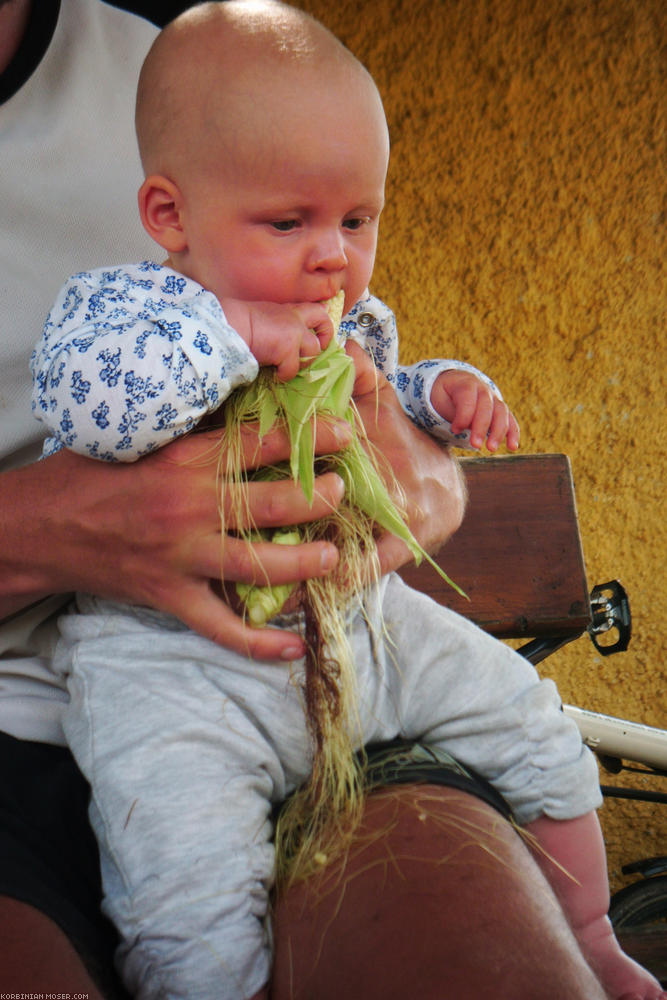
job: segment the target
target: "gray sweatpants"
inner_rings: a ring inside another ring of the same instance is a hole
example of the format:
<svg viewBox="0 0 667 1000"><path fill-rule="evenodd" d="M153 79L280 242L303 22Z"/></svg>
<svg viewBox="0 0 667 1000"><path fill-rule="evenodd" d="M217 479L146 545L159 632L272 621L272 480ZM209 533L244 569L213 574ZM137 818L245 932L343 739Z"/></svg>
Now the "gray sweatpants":
<svg viewBox="0 0 667 1000"><path fill-rule="evenodd" d="M273 875L270 810L308 777L311 760L298 684L300 666L250 661L199 637L172 618L144 609L82 597L78 612L64 616L56 664L67 674L71 700L64 719L66 738L92 788L91 820L100 844L105 909L120 931L119 966L130 991L139 999L205 1000L250 997L269 979L271 952L266 902ZM352 621L352 647L357 665L361 731L360 744L413 736L438 745L486 777L509 802L520 822L544 813L561 820L586 813L600 804L597 767L573 723L562 713L557 689L514 651L390 575L369 596L369 619L380 622L380 608L391 642L375 642L361 614Z"/></svg>

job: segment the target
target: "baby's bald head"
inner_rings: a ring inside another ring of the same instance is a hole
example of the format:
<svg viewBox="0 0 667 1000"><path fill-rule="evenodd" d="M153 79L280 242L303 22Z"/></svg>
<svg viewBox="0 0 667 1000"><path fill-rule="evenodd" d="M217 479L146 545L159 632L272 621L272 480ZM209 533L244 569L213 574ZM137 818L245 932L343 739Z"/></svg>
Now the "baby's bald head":
<svg viewBox="0 0 667 1000"><path fill-rule="evenodd" d="M350 128L364 127L366 117L386 147L386 127L380 97L369 73L325 27L304 12L274 0L229 0L219 3L205 3L187 11L164 29L150 50L141 73L137 95L136 126L144 172L180 177L197 163L200 167L220 160L247 170L249 157L264 157L263 140L286 129L305 138L328 126L330 117L349 119ZM355 102L361 115L354 115Z"/></svg>
<svg viewBox="0 0 667 1000"><path fill-rule="evenodd" d="M137 131L146 178L137 197L144 228L168 254L169 265L212 291L220 300L313 302L328 298L343 286L348 309L364 291L372 272L389 152L387 127L379 94L368 72L332 34L310 16L276 0L231 0L195 6L163 30L148 54L140 78L137 105Z"/></svg>

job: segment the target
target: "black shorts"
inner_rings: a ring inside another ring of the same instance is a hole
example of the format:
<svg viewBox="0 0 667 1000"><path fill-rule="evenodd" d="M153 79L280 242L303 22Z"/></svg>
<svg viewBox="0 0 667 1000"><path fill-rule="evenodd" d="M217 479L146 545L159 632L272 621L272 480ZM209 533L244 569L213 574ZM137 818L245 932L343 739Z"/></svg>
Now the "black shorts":
<svg viewBox="0 0 667 1000"><path fill-rule="evenodd" d="M66 934L104 995L111 1000L130 1000L113 968L113 956L118 940L115 929L100 911L101 894L99 856L96 841L88 820L89 786L77 768L68 748L19 740L0 731L0 893L31 905L51 918Z"/></svg>
<svg viewBox="0 0 667 1000"><path fill-rule="evenodd" d="M130 1000L113 969L113 954L118 940L113 926L100 912L101 892L98 848L87 818L89 787L66 748L19 740L0 732L0 892L29 904L46 914L65 932L105 996L113 1000ZM500 795L486 781L441 751L418 743L395 742L367 747L367 775L370 790L392 784L418 783L437 784L461 789L492 805L508 819L511 811Z"/></svg>
<svg viewBox="0 0 667 1000"><path fill-rule="evenodd" d="M472 769L463 765L445 751L437 747L418 742L397 739L391 742L370 745L365 750L366 770L365 781L369 790L396 784L430 784L456 788L470 794L492 806L508 820L512 819L511 808L497 790L487 781Z"/></svg>

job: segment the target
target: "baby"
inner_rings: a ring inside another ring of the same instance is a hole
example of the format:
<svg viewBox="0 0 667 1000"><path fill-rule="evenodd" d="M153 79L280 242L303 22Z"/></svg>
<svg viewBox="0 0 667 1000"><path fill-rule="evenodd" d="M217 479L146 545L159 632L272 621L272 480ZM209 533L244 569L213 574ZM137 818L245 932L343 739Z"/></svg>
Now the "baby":
<svg viewBox="0 0 667 1000"><path fill-rule="evenodd" d="M237 386L255 380L259 366L274 365L278 378L289 379L330 341L334 330L323 303L342 289L346 300L340 336L362 347L391 382L412 420L442 439L478 447L518 446L518 424L488 378L463 363L436 360L401 369L393 314L369 293L389 154L387 127L377 88L357 60L316 21L278 2L232 2L195 7L163 31L147 57L139 84L136 126L146 178L138 196L143 226L168 255L162 267L150 262L75 275L53 306L33 361L35 411L51 432L47 450L68 447L105 461L132 461L190 430ZM63 621L56 662L68 679L70 702L63 720L68 741L92 788L91 819L100 844L105 909L120 931L119 966L129 990L140 998L267 997L271 955L268 897L274 872L271 809L306 780L313 760L297 684L300 664L260 663L219 647L162 613L82 595ZM484 775L555 863L545 867L586 955L610 996L660 997L658 983L621 952L606 917L608 897L604 851L594 810L601 802L595 761L562 711L557 690L516 653L390 575L371 588L349 626L359 689L359 746L412 738Z"/></svg>

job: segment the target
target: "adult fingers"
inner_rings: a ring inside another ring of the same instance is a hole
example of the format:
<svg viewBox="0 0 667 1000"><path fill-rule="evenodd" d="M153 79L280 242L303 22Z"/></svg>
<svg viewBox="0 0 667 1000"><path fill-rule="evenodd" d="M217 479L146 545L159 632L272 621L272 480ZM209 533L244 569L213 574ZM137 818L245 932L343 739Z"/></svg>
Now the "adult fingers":
<svg viewBox="0 0 667 1000"><path fill-rule="evenodd" d="M340 476L332 471L316 478L312 505L307 499L301 488L290 479L270 482L251 481L247 487L247 502L238 509L234 503L230 502L223 489L223 499L226 528L239 530L244 529L280 527L312 521L330 514L340 503L344 494L344 485Z"/></svg>
<svg viewBox="0 0 667 1000"><path fill-rule="evenodd" d="M294 545L284 545L268 542L251 542L229 536L224 539L217 567L210 566L211 576L221 576L226 581L277 585L326 575L338 564L339 554L333 543L317 542Z"/></svg>
<svg viewBox="0 0 667 1000"><path fill-rule="evenodd" d="M289 436L283 427L275 427L260 440L257 425L247 424L241 428L243 460L247 469L254 469L288 460L290 456ZM351 442L352 431L347 421L328 418L318 420L315 425L315 453L324 455L341 450Z"/></svg>
<svg viewBox="0 0 667 1000"><path fill-rule="evenodd" d="M174 602L168 610L196 632L223 647L254 659L287 661L297 659L304 655L305 649L303 641L295 632L265 628L250 628L221 598L216 595L206 581L200 581L180 590L178 600Z"/></svg>
<svg viewBox="0 0 667 1000"><path fill-rule="evenodd" d="M345 346L346 353L352 358L355 366L355 380L353 390L353 396L357 401L359 397L369 394L375 395L386 381L378 370L367 352L354 342L348 340Z"/></svg>
<svg viewBox="0 0 667 1000"><path fill-rule="evenodd" d="M396 536L388 533L383 533L377 540L377 554L379 561L381 574L384 575L397 570L403 566L414 561L414 557L404 542Z"/></svg>

